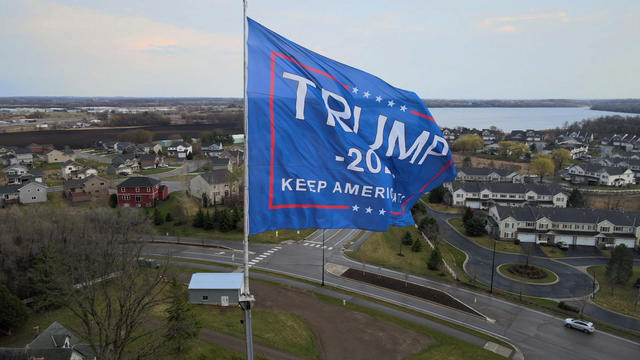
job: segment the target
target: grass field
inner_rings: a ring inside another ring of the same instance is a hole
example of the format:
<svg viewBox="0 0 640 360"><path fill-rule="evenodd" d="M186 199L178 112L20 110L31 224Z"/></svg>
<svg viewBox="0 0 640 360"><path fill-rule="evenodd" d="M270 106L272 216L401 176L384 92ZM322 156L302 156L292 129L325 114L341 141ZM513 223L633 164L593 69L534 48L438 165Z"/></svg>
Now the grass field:
<svg viewBox="0 0 640 360"><path fill-rule="evenodd" d="M39 171L54 170L58 170L60 171L62 167L60 163L53 163L39 162L35 162L33 167L32 170Z"/></svg>
<svg viewBox="0 0 640 360"><path fill-rule="evenodd" d="M495 241L486 234L481 236L475 237L467 236L462 222L462 218L453 218L448 220L451 225L462 234L472 241L490 250L493 250L493 241ZM524 253L523 249L519 246L510 241L496 241L496 251L506 252L511 253Z"/></svg>
<svg viewBox="0 0 640 360"><path fill-rule="evenodd" d="M81 158L77 158L76 161L77 162L89 167L96 168L103 167L107 167L111 164L109 163L101 162L95 159Z"/></svg>
<svg viewBox="0 0 640 360"><path fill-rule="evenodd" d="M561 258L566 257L566 255L564 251L555 246L551 245L549 246L540 246L540 249L544 252L547 257L554 258Z"/></svg>
<svg viewBox="0 0 640 360"><path fill-rule="evenodd" d="M178 175L174 176L171 176L162 178L163 181L189 181L193 178L197 176L198 175Z"/></svg>
<svg viewBox="0 0 640 360"><path fill-rule="evenodd" d="M64 183L63 179L55 179L47 178L43 180L47 186L60 186L64 184Z"/></svg>
<svg viewBox="0 0 640 360"><path fill-rule="evenodd" d="M499 266L497 269L500 274L508 278L518 281L537 284L547 284L555 282L558 278L555 273L545 268L539 266L533 265L528 265L538 269L544 271L547 275L547 277L542 279L532 279L525 277L520 276L511 273L507 270L509 266L515 265L517 264L513 264L507 263Z"/></svg>
<svg viewBox="0 0 640 360"><path fill-rule="evenodd" d="M463 209L462 208L449 206L445 204L433 203L428 203L428 207L429 207L435 211L440 212L454 214L459 214L463 213Z"/></svg>
<svg viewBox="0 0 640 360"><path fill-rule="evenodd" d="M168 167L166 168L161 168L145 169L140 171L140 175L150 175L164 173L175 169Z"/></svg>
<svg viewBox="0 0 640 360"><path fill-rule="evenodd" d="M348 256L367 264L376 265L391 269L434 278L444 278L451 279L450 275L440 276L440 271L429 270L426 265L428 259L431 252L431 250L426 243L421 252L415 252L411 251L411 246L406 245L402 245L402 252L403 256L399 256L401 244L401 239L408 230L415 240L419 235L414 226L402 227L395 227L391 226L387 232L377 232L370 236L360 247L357 251L353 251L346 253Z"/></svg>
<svg viewBox="0 0 640 360"><path fill-rule="evenodd" d="M640 266L633 266L633 274L628 282L623 285L616 285L612 286L610 282L606 279L606 265L600 266L593 266L588 268L588 273L593 274L595 270L597 280L600 286L600 290L596 294L594 301L599 305L611 310L628 315L640 318L640 302L637 307L634 304L640 295L638 290L632 286L640 276Z"/></svg>

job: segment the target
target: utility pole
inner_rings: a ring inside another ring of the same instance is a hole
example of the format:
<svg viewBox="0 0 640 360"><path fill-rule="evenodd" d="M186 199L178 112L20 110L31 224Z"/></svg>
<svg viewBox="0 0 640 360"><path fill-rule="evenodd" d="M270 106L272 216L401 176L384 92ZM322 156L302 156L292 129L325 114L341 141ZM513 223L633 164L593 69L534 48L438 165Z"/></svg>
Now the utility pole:
<svg viewBox="0 0 640 360"><path fill-rule="evenodd" d="M321 285L324 286L325 284L325 276L324 272L325 258L325 229L323 229L322 232L322 265L321 269L322 277L322 281Z"/></svg>
<svg viewBox="0 0 640 360"><path fill-rule="evenodd" d="M490 293L493 293L493 283L494 279L495 261L495 253L496 245L496 241L494 238L493 243L493 248L492 265L490 289Z"/></svg>
<svg viewBox="0 0 640 360"><path fill-rule="evenodd" d="M595 295L596 295L595 291L596 277L596 272L594 268L592 280L592 299L595 300Z"/></svg>

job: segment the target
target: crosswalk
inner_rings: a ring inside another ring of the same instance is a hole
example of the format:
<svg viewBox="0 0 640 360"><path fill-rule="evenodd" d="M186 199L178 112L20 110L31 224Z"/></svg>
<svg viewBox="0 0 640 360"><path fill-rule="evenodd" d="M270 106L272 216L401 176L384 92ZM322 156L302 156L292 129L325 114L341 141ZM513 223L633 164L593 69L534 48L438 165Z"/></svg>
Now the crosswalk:
<svg viewBox="0 0 640 360"><path fill-rule="evenodd" d="M277 246L273 248L270 248L272 249L266 251L255 257L250 261L248 266L251 267L266 259L274 253L282 248L281 246Z"/></svg>
<svg viewBox="0 0 640 360"><path fill-rule="evenodd" d="M304 241L303 244L304 246L308 246L318 248L324 248L330 251L333 250L333 247L327 247L326 245L322 245L322 243L311 241Z"/></svg>

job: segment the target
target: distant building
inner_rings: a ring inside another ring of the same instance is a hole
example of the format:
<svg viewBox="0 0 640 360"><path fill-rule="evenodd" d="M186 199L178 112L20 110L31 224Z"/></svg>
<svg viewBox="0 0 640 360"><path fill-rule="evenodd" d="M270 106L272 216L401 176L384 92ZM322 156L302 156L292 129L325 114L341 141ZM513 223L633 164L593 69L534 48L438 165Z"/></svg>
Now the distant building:
<svg viewBox="0 0 640 360"><path fill-rule="evenodd" d="M566 207L567 197L558 186L538 184L504 183L456 182L445 183L445 187L448 191L446 198L449 204L455 206L464 206L476 209L487 209L495 205L510 206L525 206L532 205L537 206L560 207Z"/></svg>
<svg viewBox="0 0 640 360"><path fill-rule="evenodd" d="M46 153L47 164L48 163L62 163L68 161L74 161L76 156L75 157L75 153L71 150L63 151L65 152L58 150L54 149Z"/></svg>
<svg viewBox="0 0 640 360"><path fill-rule="evenodd" d="M591 185L618 186L624 186L632 184L635 182L635 174L631 169L623 167L613 167L603 166L591 163L585 163L583 164L575 164L568 167L563 173L563 177L564 179L573 183L583 183Z"/></svg>
<svg viewBox="0 0 640 360"><path fill-rule="evenodd" d="M508 169L483 168L475 167L463 167L458 169L456 180L459 181L470 181L493 182L500 182L523 183L523 176L512 170Z"/></svg>
<svg viewBox="0 0 640 360"><path fill-rule="evenodd" d="M117 189L118 205L121 207L143 207L147 208L154 207L156 200L161 201L168 198L168 188L160 183L160 181L149 177L130 177L118 185Z"/></svg>
<svg viewBox="0 0 640 360"><path fill-rule="evenodd" d="M239 183L229 183L229 172L226 170L215 170L197 176L190 180L189 189L192 196L202 200L203 193L207 195L209 201L213 202L215 198L216 203L221 203L225 197L232 195L237 195L239 192Z"/></svg>
<svg viewBox="0 0 640 360"><path fill-rule="evenodd" d="M64 183L64 194L66 198L72 202L79 202L102 199L106 199L109 194L109 181L96 175L92 175L82 179L75 179L69 180Z"/></svg>
<svg viewBox="0 0 640 360"><path fill-rule="evenodd" d="M26 183L15 185L7 185L0 188L0 202L2 206L14 203L26 204L40 202L47 202L47 186L42 183L34 181L30 181Z"/></svg>
<svg viewBox="0 0 640 360"><path fill-rule="evenodd" d="M186 159L189 154L194 152L191 144L183 142L177 142L170 145L167 149L167 156L182 159Z"/></svg>
<svg viewBox="0 0 640 360"><path fill-rule="evenodd" d="M90 345L86 344L79 344L79 339L58 322L53 322L46 330L39 334L36 338L23 348L0 348L0 358L8 360L96 360L96 356Z"/></svg>

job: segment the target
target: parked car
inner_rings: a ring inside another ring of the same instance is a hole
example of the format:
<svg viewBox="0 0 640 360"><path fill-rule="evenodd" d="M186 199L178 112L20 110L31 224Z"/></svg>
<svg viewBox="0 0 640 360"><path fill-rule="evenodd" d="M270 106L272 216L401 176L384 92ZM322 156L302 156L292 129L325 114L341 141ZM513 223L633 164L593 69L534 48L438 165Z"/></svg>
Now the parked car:
<svg viewBox="0 0 640 360"><path fill-rule="evenodd" d="M168 164L162 163L161 163L157 165L159 168L167 168L168 166Z"/></svg>
<svg viewBox="0 0 640 360"><path fill-rule="evenodd" d="M569 245L566 242L560 241L556 243L557 247L563 250L567 250L569 249Z"/></svg>
<svg viewBox="0 0 640 360"><path fill-rule="evenodd" d="M142 257L137 259L138 265L141 266L158 269L159 267L160 269L160 265L158 261L154 259L144 258L143 259Z"/></svg>
<svg viewBox="0 0 640 360"><path fill-rule="evenodd" d="M578 319L567 318L564 322L565 323L565 327L570 328L571 328L582 331L586 333L593 333L595 330L593 323Z"/></svg>

